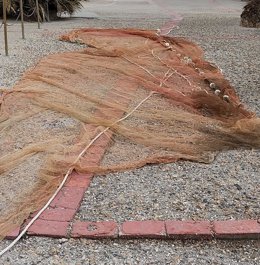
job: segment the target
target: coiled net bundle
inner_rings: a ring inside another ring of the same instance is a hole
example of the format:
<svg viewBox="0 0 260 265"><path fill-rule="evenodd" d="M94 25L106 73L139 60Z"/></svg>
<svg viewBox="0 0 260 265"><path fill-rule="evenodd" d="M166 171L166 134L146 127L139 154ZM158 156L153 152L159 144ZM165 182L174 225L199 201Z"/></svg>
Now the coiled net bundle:
<svg viewBox="0 0 260 265"><path fill-rule="evenodd" d="M42 59L33 70L27 72L11 91L2 89L0 123L0 172L1 176L0 233L2 237L19 225L33 212L40 208L52 195L68 170L72 167L76 172L100 174L132 169L148 164L174 162L180 159L209 163L214 159L215 152L239 148L260 148L260 119L242 105L234 89L223 76L217 67L205 61L201 49L193 43L183 39L161 36L153 31L130 29L121 30L109 29L80 29L63 36L60 40L87 44L88 48L80 51L55 54ZM109 127L109 133L113 133L113 139L99 166L92 164L84 158L88 155L88 151L80 159L76 159L84 148L101 131ZM125 119L119 119L129 113Z"/></svg>

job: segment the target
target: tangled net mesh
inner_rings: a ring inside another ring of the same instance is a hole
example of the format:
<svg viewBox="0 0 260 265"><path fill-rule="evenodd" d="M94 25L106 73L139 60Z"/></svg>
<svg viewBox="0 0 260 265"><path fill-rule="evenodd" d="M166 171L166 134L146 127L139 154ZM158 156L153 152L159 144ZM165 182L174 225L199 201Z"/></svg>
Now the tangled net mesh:
<svg viewBox="0 0 260 265"><path fill-rule="evenodd" d="M9 185L13 186L14 195L7 190L2 193L0 208L1 217L0 224L0 234L2 238L10 231L23 223L30 214L44 205L58 187L67 171L71 168L78 172L100 174L138 168L146 164L175 162L180 159L209 163L213 161L215 152L239 148L260 148L260 119L244 108L234 90L218 68L203 59L203 53L197 45L184 39L161 36L153 31L130 29L123 30L105 29L80 29L63 36L60 40L87 44L88 48L79 51L55 54L42 59L35 68L27 72L12 90L2 89L0 121L0 169L2 190ZM77 160L79 153L98 133L108 127L113 140L101 163L97 166L84 159L88 152ZM119 119L127 113L131 114L126 119Z"/></svg>

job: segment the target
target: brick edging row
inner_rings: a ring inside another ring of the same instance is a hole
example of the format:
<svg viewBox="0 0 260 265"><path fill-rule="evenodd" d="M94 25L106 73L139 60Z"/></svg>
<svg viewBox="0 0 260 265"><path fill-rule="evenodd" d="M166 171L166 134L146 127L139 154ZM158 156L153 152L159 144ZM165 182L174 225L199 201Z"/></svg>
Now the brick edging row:
<svg viewBox="0 0 260 265"><path fill-rule="evenodd" d="M140 238L163 239L242 239L255 239L260 238L260 223L256 220L243 220L211 221L162 221L149 220L145 221L127 221L119 225L115 222L106 221L104 222L86 222L76 221L73 225L70 236L75 238L82 237L92 239L99 238Z"/></svg>
<svg viewBox="0 0 260 265"><path fill-rule="evenodd" d="M197 239L201 240L204 239L208 240L213 239L260 239L260 220L241 220L209 221L172 221L174 220L164 221L149 220L143 221L126 221L121 224L119 224L113 221L89 222L85 221L75 221L70 230L70 222L64 221L50 221L38 219L28 232L28 235L45 236L57 238L76 238L99 239L114 239L118 238L131 239L141 238L158 239ZM9 235L8 239L14 239L19 233L18 229L11 235Z"/></svg>

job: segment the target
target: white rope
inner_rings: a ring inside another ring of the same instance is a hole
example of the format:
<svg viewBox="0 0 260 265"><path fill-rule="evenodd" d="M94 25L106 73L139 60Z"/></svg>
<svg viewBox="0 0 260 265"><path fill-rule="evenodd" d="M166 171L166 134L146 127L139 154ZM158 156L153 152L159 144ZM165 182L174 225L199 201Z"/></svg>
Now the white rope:
<svg viewBox="0 0 260 265"><path fill-rule="evenodd" d="M170 14L171 16L172 14L174 19L170 20L170 24L172 24L172 26L164 27L163 27L157 31L159 31L160 34L163 30L164 31L168 29L168 31L162 35L166 35L170 34L170 33L176 26L178 29L178 24L182 21L183 17L179 14L175 12L174 12ZM169 14L168 11L167 13ZM168 22L167 24L169 24Z"/></svg>
<svg viewBox="0 0 260 265"><path fill-rule="evenodd" d="M165 82L170 76L169 77L165 79L165 75L164 78L159 81L159 78L158 78L147 69L139 64L135 62L124 56L122 56L122 58L133 64L138 67L142 69L151 76L159 82L160 88L162 85L166 85L164 86L168 87L166 83ZM170 68L168 71L171 70Z"/></svg>
<svg viewBox="0 0 260 265"><path fill-rule="evenodd" d="M192 86L192 84L188 78L180 73L175 69L162 60L159 56L154 53L154 50L151 50L152 55L156 58L163 64L165 65L173 71L182 78L186 81L187 81L190 86Z"/></svg>
<svg viewBox="0 0 260 265"><path fill-rule="evenodd" d="M174 26L165 28L163 28L163 30L167 30L168 28L168 32L163 35L168 35L176 26L175 24ZM161 31L162 31L162 30L161 29Z"/></svg>
<svg viewBox="0 0 260 265"><path fill-rule="evenodd" d="M43 212L47 209L59 192L63 187L74 168L70 167L67 172L58 188L52 196L44 206L26 226L23 230L14 241L5 248L0 252L0 257L3 255L13 247L22 237ZM90 147L92 146L95 141L108 131L111 127L112 126L126 119L131 115L146 101L154 94L156 94L157 93L153 91L145 98L131 111L123 117L120 119L116 121L109 127L107 127L92 139L89 144L85 147L72 164L76 164L79 160Z"/></svg>
<svg viewBox="0 0 260 265"><path fill-rule="evenodd" d="M182 78L186 81L187 81L190 86L194 88L196 88L200 90L202 90L202 88L198 86L194 85L192 85L192 84L188 78L180 73L174 68L170 66L165 62L157 55L155 54L153 49L151 50L150 50L153 56L159 60L160 62L168 67L176 74ZM184 96L186 96L185 94L177 90L176 91L180 93ZM206 94L208 94L208 91L205 89L203 89Z"/></svg>
<svg viewBox="0 0 260 265"><path fill-rule="evenodd" d="M149 71L149 70L135 62L134 62L128 58L124 56L121 57L123 58L129 62L142 69L146 72L153 77L158 80L158 78Z"/></svg>

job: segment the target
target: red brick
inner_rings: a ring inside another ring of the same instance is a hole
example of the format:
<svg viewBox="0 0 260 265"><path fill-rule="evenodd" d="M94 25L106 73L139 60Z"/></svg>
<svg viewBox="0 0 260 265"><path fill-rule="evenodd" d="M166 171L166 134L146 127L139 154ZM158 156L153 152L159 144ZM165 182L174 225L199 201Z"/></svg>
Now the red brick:
<svg viewBox="0 0 260 265"><path fill-rule="evenodd" d="M258 220L228 220L224 221L217 221L213 222L213 226L216 238L232 239L234 238L245 239L243 238L255 239L260 238L260 224L256 221Z"/></svg>
<svg viewBox="0 0 260 265"><path fill-rule="evenodd" d="M28 235L37 235L41 236L58 237L66 237L67 235L67 230L69 226L69 222L64 222L52 221L37 219L34 223L29 229L27 232Z"/></svg>
<svg viewBox="0 0 260 265"><path fill-rule="evenodd" d="M5 239L8 239L13 240L14 239L19 235L20 231L20 227L19 227L15 229L6 236Z"/></svg>
<svg viewBox="0 0 260 265"><path fill-rule="evenodd" d="M191 238L198 239L202 238L209 239L213 238L213 235L210 222L208 221L166 221L166 231L168 236L172 238Z"/></svg>
<svg viewBox="0 0 260 265"><path fill-rule="evenodd" d="M94 167L94 168L98 166L100 161L98 158L94 158L87 156L82 159L81 160L81 165L84 167Z"/></svg>
<svg viewBox="0 0 260 265"><path fill-rule="evenodd" d="M56 208L47 208L39 217L39 219L53 221L58 221L62 222L71 221L76 213L77 211L76 209L72 209ZM30 216L33 217L39 212L37 212L33 214Z"/></svg>
<svg viewBox="0 0 260 265"><path fill-rule="evenodd" d="M140 237L145 238L161 238L165 237L165 223L162 221L153 221L147 220L149 221L127 221L122 224L119 235L122 237L129 237L136 238Z"/></svg>
<svg viewBox="0 0 260 265"><path fill-rule="evenodd" d="M89 166L98 166L103 156L104 155L96 154L89 154L87 153L81 160L81 164L84 164L82 165L86 167Z"/></svg>
<svg viewBox="0 0 260 265"><path fill-rule="evenodd" d="M94 136L96 132L97 128L97 126L92 124L85 124L84 126L85 130L89 133L87 134Z"/></svg>
<svg viewBox="0 0 260 265"><path fill-rule="evenodd" d="M89 166L89 167L93 166L94 167L99 165L103 157L110 142L112 134L109 133L110 136L108 137L105 135L103 135L99 138L96 141L89 149L81 160L81 162L85 167Z"/></svg>
<svg viewBox="0 0 260 265"><path fill-rule="evenodd" d="M99 146L94 143L86 152L86 154L95 155L99 155L101 157L103 156L106 150L105 149L105 148Z"/></svg>
<svg viewBox="0 0 260 265"><path fill-rule="evenodd" d="M85 188L85 189L89 187L91 181L93 176L93 174L79 174L75 172L73 172L68 180L65 185L65 187L72 187L81 188Z"/></svg>
<svg viewBox="0 0 260 265"><path fill-rule="evenodd" d="M84 188L68 187L64 187L58 194L51 204L50 206L54 208L56 207L61 208L74 209L78 209L83 198L85 190Z"/></svg>
<svg viewBox="0 0 260 265"><path fill-rule="evenodd" d="M73 225L71 236L76 238L81 237L93 239L108 238L114 238L118 236L118 230L117 223L113 222L114 221L94 222L86 222L76 221Z"/></svg>
<svg viewBox="0 0 260 265"><path fill-rule="evenodd" d="M107 132L105 133L107 134L104 134L96 140L95 145L102 148L107 148L112 138L113 133L109 131Z"/></svg>

